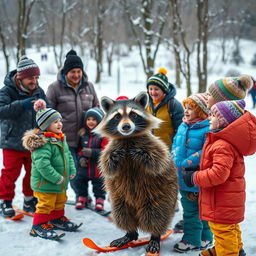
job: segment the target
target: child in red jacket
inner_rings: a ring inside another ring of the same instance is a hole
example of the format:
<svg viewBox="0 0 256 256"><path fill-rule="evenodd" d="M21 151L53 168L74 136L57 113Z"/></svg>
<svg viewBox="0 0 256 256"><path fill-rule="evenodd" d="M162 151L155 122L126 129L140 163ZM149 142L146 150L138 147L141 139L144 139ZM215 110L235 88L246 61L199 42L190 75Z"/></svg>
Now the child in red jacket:
<svg viewBox="0 0 256 256"><path fill-rule="evenodd" d="M200 187L199 201L200 219L208 221L210 228L214 235L215 247L202 251L200 255L207 256L238 256L246 255L243 250L243 246L239 224L244 219L245 203L245 182L244 175L245 171L244 156L253 154L256 150L256 119L254 115L244 110L245 104L244 100L226 101L219 102L211 107L210 128L211 132L207 133L207 139L204 145L200 165L200 170L188 172L184 177L185 183L190 186L196 185Z"/></svg>

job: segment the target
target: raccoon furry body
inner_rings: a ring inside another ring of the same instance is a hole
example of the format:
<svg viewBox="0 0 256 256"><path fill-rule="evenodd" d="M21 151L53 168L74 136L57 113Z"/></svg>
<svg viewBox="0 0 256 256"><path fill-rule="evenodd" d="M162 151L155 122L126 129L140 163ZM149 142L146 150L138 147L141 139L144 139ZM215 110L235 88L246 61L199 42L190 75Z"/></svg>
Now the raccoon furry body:
<svg viewBox="0 0 256 256"><path fill-rule="evenodd" d="M102 97L101 104L106 114L103 120L98 126L95 131L109 138L109 143L102 152L99 165L100 169L105 181L106 190L109 192L111 202L113 218L118 227L126 231L130 234L136 232L138 228L145 232L151 233L152 237L158 237L166 231L174 214L176 201L177 201L178 185L176 170L173 163L167 146L158 138L151 134L151 129L158 125L159 120L145 110L148 102L148 97L147 93L142 92L132 100L114 101L107 97ZM152 251L149 247L148 251Z"/></svg>

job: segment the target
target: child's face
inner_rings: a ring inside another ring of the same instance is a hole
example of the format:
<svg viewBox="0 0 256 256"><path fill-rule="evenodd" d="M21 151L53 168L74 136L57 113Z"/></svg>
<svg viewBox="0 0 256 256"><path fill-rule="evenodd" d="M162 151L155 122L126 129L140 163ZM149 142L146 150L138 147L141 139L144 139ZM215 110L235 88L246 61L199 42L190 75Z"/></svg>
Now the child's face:
<svg viewBox="0 0 256 256"><path fill-rule="evenodd" d="M86 125L90 130L94 129L97 125L98 124L96 119L93 117L88 117L86 120Z"/></svg>
<svg viewBox="0 0 256 256"><path fill-rule="evenodd" d="M208 91L207 96L207 109L209 109L216 103L218 103L216 101L210 93Z"/></svg>
<svg viewBox="0 0 256 256"><path fill-rule="evenodd" d="M59 118L55 120L48 126L49 127L45 130L49 132L57 133L57 134L62 132L62 126L63 128L62 119Z"/></svg>
<svg viewBox="0 0 256 256"><path fill-rule="evenodd" d="M187 121L191 121L198 117L198 115L196 111L194 111L193 107L192 109L190 105L186 103L184 107L184 115Z"/></svg>
<svg viewBox="0 0 256 256"><path fill-rule="evenodd" d="M214 114L212 114L209 116L210 124L210 130L214 130L218 128L218 123L219 125L217 117L214 116Z"/></svg>
<svg viewBox="0 0 256 256"><path fill-rule="evenodd" d="M149 85L148 89L150 97L155 101L156 101L162 98L164 94L163 90L162 90L157 86L153 85Z"/></svg>

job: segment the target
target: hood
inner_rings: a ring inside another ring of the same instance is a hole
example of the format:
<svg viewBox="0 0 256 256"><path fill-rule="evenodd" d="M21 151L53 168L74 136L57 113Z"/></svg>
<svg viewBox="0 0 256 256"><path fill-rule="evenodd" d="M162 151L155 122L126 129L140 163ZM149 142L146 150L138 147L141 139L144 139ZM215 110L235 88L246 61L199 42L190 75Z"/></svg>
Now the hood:
<svg viewBox="0 0 256 256"><path fill-rule="evenodd" d="M48 139L42 134L38 134L38 129L34 129L26 131L22 139L22 143L24 147L25 148L30 151L32 151L37 148L41 146L42 146L47 143Z"/></svg>
<svg viewBox="0 0 256 256"><path fill-rule="evenodd" d="M12 86L16 87L16 85L14 79L13 79L14 77L17 72L17 70L14 70L10 72L5 76L4 83L6 86Z"/></svg>
<svg viewBox="0 0 256 256"><path fill-rule="evenodd" d="M215 138L220 138L225 140L232 144L243 156L253 155L256 151L256 118L254 115L247 111L245 111L245 112L242 116L232 123L219 132L213 134Z"/></svg>

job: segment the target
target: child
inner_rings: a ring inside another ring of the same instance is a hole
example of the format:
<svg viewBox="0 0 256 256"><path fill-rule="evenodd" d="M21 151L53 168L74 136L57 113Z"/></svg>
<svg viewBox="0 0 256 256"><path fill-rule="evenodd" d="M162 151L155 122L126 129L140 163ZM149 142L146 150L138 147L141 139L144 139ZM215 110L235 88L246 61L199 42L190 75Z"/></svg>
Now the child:
<svg viewBox="0 0 256 256"><path fill-rule="evenodd" d="M49 108L45 108L46 104L41 98L34 103L34 108L37 113L36 116L36 121L39 129L27 131L23 138L23 143L24 147L32 152L32 161L31 186L34 192L34 196L39 200L36 206L36 211L33 218L33 225L29 235L36 237L37 236L45 239L58 240L59 238L58 234L53 229L58 229L66 231L74 231L81 225L77 225L66 218L64 214L64 207L67 200L66 192L68 185L69 179L73 179L75 175L75 168L73 160L67 144L65 135L62 132L62 121L60 113L53 109Z"/></svg>
<svg viewBox="0 0 256 256"><path fill-rule="evenodd" d="M252 87L253 83L252 77L247 75L242 75L239 77L226 77L222 79L217 80L209 86L208 91L207 108L209 109L216 103L222 101L238 100L243 99L245 98L246 94L250 89Z"/></svg>
<svg viewBox="0 0 256 256"><path fill-rule="evenodd" d="M253 154L256 150L256 119L254 115L244 110L245 104L244 100L226 101L219 102L211 107L210 127L211 131L207 135L207 139L204 146L200 166L200 170L186 174L183 179L189 187L195 185L200 187L199 201L200 213L200 218L207 221L214 235L215 243L215 247L202 251L200 255L207 256L213 255L224 256L228 255L233 256L242 256L246 255L244 251L239 224L244 219L245 203L245 182L244 175L245 171L244 160L244 156Z"/></svg>
<svg viewBox="0 0 256 256"><path fill-rule="evenodd" d="M103 138L96 134L91 131L101 122L104 115L103 111L99 107L94 107L85 112L84 117L84 127L79 131L80 137L80 146L81 150L78 158L80 164L75 182L77 197L76 209L82 209L91 203L91 199L88 196L88 184L90 180L92 182L93 192L96 199L95 210L99 211L104 209L105 192L103 186L103 181L100 175L98 167L98 159L101 151L105 147L107 143L107 139Z"/></svg>
<svg viewBox="0 0 256 256"><path fill-rule="evenodd" d="M209 132L209 122L208 117L209 111L206 106L207 97L205 92L200 94L196 94L189 97L183 101L184 113L183 121L179 127L174 139L172 147L172 154L174 162L178 170L179 182L181 198L181 202L183 209L184 233L181 241L174 245L174 250L181 253L200 249L201 248L206 248L212 244L212 234L206 221L201 221L199 217L198 204L198 187L193 187L191 188L187 187L183 180L184 170L191 166L199 165L201 155L206 133Z"/></svg>

